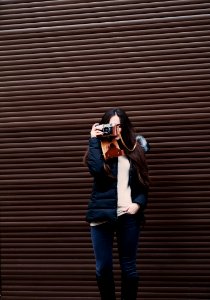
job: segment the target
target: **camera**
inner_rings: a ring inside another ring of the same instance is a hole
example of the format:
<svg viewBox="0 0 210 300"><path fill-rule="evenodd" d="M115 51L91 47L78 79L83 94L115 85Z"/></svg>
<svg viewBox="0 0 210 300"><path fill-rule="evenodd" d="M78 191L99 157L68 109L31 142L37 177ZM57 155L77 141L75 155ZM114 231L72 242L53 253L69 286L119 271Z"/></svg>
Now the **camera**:
<svg viewBox="0 0 210 300"><path fill-rule="evenodd" d="M116 125L112 124L101 124L103 125L99 125L101 132L102 130L103 136L117 136L118 134L118 129Z"/></svg>

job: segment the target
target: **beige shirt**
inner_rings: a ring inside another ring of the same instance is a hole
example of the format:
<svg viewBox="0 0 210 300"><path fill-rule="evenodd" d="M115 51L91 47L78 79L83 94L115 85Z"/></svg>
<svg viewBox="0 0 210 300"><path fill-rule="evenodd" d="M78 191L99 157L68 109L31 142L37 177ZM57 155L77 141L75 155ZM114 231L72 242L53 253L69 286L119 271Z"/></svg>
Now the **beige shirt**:
<svg viewBox="0 0 210 300"><path fill-rule="evenodd" d="M118 159L118 175L117 180L118 178L117 184L118 202L117 211L117 215L119 216L125 213L125 211L132 203L131 194L131 190L129 184L129 173L130 165L129 161L126 156L119 156Z"/></svg>

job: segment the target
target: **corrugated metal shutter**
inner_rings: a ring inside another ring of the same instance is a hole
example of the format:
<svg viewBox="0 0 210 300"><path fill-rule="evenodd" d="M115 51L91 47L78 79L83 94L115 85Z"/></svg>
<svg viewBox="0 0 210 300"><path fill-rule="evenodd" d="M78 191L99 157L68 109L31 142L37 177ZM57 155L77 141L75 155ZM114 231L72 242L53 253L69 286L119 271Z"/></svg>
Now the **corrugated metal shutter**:
<svg viewBox="0 0 210 300"><path fill-rule="evenodd" d="M139 299L155 300L160 299L178 299L187 300L210 299L210 205L209 201L210 161L210 103L210 40L209 1L190 0L172 1L69 1L35 1L1 0L0 29L1 33L0 54L1 143L0 147L1 175L1 256L2 300L30 300L99 299L95 281L94 262L87 224L84 219L91 186L91 179L82 161L91 125L98 120L106 109L113 106L120 106L128 112L135 126L150 142L152 149L148 157L152 181L146 226L142 234L138 264L141 276ZM119 268L116 260L117 295L119 295Z"/></svg>

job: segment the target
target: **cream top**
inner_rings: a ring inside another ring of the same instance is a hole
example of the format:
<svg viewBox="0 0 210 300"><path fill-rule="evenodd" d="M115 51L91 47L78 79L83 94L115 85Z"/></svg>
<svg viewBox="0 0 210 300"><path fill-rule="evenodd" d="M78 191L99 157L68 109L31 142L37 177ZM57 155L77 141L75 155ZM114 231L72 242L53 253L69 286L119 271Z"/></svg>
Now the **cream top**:
<svg viewBox="0 0 210 300"><path fill-rule="evenodd" d="M129 161L126 156L119 156L118 159L118 165L117 190L118 196L117 215L119 216L125 213L125 211L132 203L131 194L131 190L129 184L129 173L130 165Z"/></svg>

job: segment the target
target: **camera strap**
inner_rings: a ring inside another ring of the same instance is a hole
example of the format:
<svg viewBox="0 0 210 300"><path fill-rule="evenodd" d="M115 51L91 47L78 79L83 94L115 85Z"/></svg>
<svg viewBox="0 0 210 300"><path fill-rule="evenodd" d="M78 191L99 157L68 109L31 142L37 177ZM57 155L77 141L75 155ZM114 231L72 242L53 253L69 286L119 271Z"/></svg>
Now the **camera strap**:
<svg viewBox="0 0 210 300"><path fill-rule="evenodd" d="M137 145L137 140L134 145L131 149L127 147L127 146L124 141L121 135L121 133L119 133L120 138L123 145L127 150L131 152L134 151Z"/></svg>

